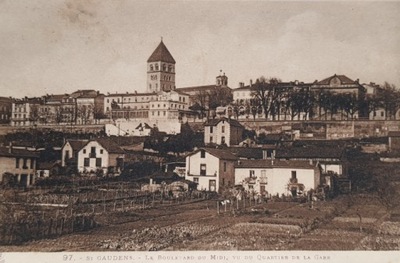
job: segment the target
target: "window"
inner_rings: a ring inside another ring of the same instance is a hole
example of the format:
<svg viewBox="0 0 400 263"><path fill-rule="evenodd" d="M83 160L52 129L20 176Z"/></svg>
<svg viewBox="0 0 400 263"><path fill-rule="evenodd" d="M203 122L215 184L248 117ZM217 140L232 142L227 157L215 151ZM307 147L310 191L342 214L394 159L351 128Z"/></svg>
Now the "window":
<svg viewBox="0 0 400 263"><path fill-rule="evenodd" d="M199 183L199 178L198 177L194 177L193 180L195 183Z"/></svg>
<svg viewBox="0 0 400 263"><path fill-rule="evenodd" d="M20 158L16 158L16 168L20 168Z"/></svg>
<svg viewBox="0 0 400 263"><path fill-rule="evenodd" d="M199 157L204 158L205 158L205 150L201 150L200 154L201 152L201 156Z"/></svg>
<svg viewBox="0 0 400 263"><path fill-rule="evenodd" d="M225 161L223 164L223 169L225 173L227 169L227 164Z"/></svg>
<svg viewBox="0 0 400 263"><path fill-rule="evenodd" d="M91 147L91 151L89 155L90 158L96 158L96 147Z"/></svg>
<svg viewBox="0 0 400 263"><path fill-rule="evenodd" d="M30 169L34 169L34 164L35 160L32 158L31 157L30 165Z"/></svg>
<svg viewBox="0 0 400 263"><path fill-rule="evenodd" d="M102 165L102 158L96 158L96 167L101 167Z"/></svg>
<svg viewBox="0 0 400 263"><path fill-rule="evenodd" d="M225 131L225 126L222 126L221 128L221 132L224 133Z"/></svg>
<svg viewBox="0 0 400 263"><path fill-rule="evenodd" d="M210 136L209 142L212 143L213 143L213 136Z"/></svg>
<svg viewBox="0 0 400 263"><path fill-rule="evenodd" d="M83 149L83 154L86 154L86 149Z"/></svg>
<svg viewBox="0 0 400 263"><path fill-rule="evenodd" d="M253 170L249 170L249 177L251 178L255 177L255 171Z"/></svg>
<svg viewBox="0 0 400 263"><path fill-rule="evenodd" d="M225 144L225 136L222 136L221 139L221 144Z"/></svg>
<svg viewBox="0 0 400 263"><path fill-rule="evenodd" d="M23 158L23 167L21 168L25 169L29 168L27 166L27 158Z"/></svg>
<svg viewBox="0 0 400 263"><path fill-rule="evenodd" d="M210 133L213 133L213 126L210 126Z"/></svg>
<svg viewBox="0 0 400 263"><path fill-rule="evenodd" d="M90 163L90 159L88 158L84 158L84 167L89 167Z"/></svg>
<svg viewBox="0 0 400 263"><path fill-rule="evenodd" d="M206 164L200 164L200 175L202 176L206 176Z"/></svg>
<svg viewBox="0 0 400 263"><path fill-rule="evenodd" d="M222 184L224 187L225 183L225 178L222 178Z"/></svg>
<svg viewBox="0 0 400 263"><path fill-rule="evenodd" d="M297 172L295 171L291 171L291 177L290 182L293 183L297 183Z"/></svg>

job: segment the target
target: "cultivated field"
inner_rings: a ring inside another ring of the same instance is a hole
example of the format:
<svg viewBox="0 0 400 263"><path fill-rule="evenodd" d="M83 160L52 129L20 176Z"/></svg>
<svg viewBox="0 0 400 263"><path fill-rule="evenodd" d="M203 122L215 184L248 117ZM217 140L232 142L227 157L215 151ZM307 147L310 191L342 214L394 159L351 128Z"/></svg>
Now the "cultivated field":
<svg viewBox="0 0 400 263"><path fill-rule="evenodd" d="M107 201L103 194L103 201L96 206L86 204L95 208L92 212L96 225L86 231L69 233L51 238L43 238L14 245L0 245L0 251L8 252L25 251L143 251L166 250L396 250L400 249L400 222L391 221L389 214L380 203L372 199L363 205L354 198L349 203L349 197L343 196L332 201L315 202L312 207L308 203L278 202L255 203L248 200L217 206L217 199L204 196L192 197L179 200L162 200L151 196L145 200L143 196L139 196L140 201L134 197L126 197L125 206L121 204L114 208L115 201ZM119 199L114 196L113 200Z"/></svg>

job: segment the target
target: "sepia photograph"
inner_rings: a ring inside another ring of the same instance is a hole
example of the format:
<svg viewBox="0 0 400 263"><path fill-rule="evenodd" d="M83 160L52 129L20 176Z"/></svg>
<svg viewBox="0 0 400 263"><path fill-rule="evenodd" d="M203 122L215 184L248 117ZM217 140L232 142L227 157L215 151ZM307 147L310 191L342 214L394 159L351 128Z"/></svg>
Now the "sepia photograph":
<svg viewBox="0 0 400 263"><path fill-rule="evenodd" d="M0 0L0 173L0 263L19 262L200 262L292 262L323 263L363 261L368 262L400 262L400 1L217 1L71 0Z"/></svg>

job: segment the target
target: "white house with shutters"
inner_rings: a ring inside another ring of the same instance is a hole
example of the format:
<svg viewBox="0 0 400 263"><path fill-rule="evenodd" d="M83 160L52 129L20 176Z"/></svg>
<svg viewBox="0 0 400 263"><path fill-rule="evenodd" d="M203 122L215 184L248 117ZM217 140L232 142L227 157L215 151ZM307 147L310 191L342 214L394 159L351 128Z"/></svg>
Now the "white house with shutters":
<svg viewBox="0 0 400 263"><path fill-rule="evenodd" d="M295 196L306 192L319 186L321 173L319 165L308 161L292 161L268 159L269 160L241 160L236 161L235 168L235 185L243 185L246 191L247 190L253 191L262 195L290 195Z"/></svg>

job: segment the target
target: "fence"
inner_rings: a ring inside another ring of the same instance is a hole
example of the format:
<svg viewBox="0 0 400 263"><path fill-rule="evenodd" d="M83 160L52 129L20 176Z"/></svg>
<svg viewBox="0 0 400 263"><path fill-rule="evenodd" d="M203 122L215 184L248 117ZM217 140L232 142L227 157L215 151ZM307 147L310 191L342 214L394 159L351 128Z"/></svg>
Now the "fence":
<svg viewBox="0 0 400 263"><path fill-rule="evenodd" d="M32 240L50 237L54 237L75 232L88 230L95 227L96 223L93 215L80 215L76 216L75 215L67 217L35 218L22 218L15 222L9 223L0 227L0 244L4 245L17 244L27 241Z"/></svg>

